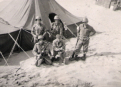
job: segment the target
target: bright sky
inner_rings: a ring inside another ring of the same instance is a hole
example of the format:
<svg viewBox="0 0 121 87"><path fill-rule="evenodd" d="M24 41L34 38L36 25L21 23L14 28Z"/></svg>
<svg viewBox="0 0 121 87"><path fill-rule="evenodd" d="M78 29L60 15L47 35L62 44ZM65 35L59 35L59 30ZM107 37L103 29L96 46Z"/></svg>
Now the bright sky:
<svg viewBox="0 0 121 87"><path fill-rule="evenodd" d="M0 2L2 1L4 0L0 0Z"/></svg>

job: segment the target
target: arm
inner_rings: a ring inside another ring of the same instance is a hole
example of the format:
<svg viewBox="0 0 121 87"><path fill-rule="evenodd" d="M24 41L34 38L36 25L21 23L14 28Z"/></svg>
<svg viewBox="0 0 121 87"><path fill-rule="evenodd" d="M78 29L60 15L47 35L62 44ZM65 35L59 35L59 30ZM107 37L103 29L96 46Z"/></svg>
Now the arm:
<svg viewBox="0 0 121 87"><path fill-rule="evenodd" d="M37 54L37 48L35 43L33 50L32 49L32 53L36 56Z"/></svg>
<svg viewBox="0 0 121 87"><path fill-rule="evenodd" d="M51 32L53 29L54 23L51 23Z"/></svg>
<svg viewBox="0 0 121 87"><path fill-rule="evenodd" d="M35 35L34 32L35 34L34 28L35 30L35 24L32 28L31 33L34 37Z"/></svg>
<svg viewBox="0 0 121 87"><path fill-rule="evenodd" d="M60 25L60 35L64 36L63 35L63 27L61 23Z"/></svg>
<svg viewBox="0 0 121 87"><path fill-rule="evenodd" d="M78 25L77 30L77 39L80 35L80 27Z"/></svg>
<svg viewBox="0 0 121 87"><path fill-rule="evenodd" d="M61 41L63 42L62 50L65 50L65 46L66 46L64 42L65 41Z"/></svg>
<svg viewBox="0 0 121 87"><path fill-rule="evenodd" d="M92 26L90 29L90 36L96 35L95 34L96 32L93 28Z"/></svg>

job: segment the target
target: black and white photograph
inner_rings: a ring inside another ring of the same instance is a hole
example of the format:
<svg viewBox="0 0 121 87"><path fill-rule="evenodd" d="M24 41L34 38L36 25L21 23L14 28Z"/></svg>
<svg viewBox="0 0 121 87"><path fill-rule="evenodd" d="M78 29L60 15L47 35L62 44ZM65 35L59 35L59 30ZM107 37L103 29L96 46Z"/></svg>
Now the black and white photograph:
<svg viewBox="0 0 121 87"><path fill-rule="evenodd" d="M121 23L121 0L0 0L0 87L121 87Z"/></svg>

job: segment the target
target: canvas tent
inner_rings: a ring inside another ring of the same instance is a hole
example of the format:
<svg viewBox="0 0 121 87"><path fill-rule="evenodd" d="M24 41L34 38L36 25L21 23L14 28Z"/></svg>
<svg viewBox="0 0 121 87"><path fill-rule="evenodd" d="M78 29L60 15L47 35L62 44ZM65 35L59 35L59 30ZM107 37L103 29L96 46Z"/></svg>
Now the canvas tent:
<svg viewBox="0 0 121 87"><path fill-rule="evenodd" d="M76 28L76 23L78 24L80 21L81 20L77 17L73 15L66 10L61 6L54 0L2 0L4 1L0 2L0 50L3 54L12 52L11 51L11 50L16 51L18 50L18 46L25 50L25 51L29 50L33 48L33 43L31 42L32 38L32 36L30 33L32 27L35 21L36 20L34 20L36 16L41 16L43 24L46 26L46 29L50 29L51 27L51 22L53 21L53 17L57 14L63 22L65 22L67 26L71 29L72 32L76 33L75 26ZM69 34L66 35L71 36L73 35L69 32L69 31L65 32ZM19 46L15 45L17 43L18 45ZM15 42L16 40L16 43Z"/></svg>

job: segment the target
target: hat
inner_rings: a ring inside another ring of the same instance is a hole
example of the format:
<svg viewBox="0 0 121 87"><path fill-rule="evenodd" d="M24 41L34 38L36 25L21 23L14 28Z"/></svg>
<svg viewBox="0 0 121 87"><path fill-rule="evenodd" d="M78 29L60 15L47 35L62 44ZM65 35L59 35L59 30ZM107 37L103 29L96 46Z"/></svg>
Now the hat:
<svg viewBox="0 0 121 87"><path fill-rule="evenodd" d="M60 20L60 18L56 15L54 18L54 20Z"/></svg>
<svg viewBox="0 0 121 87"><path fill-rule="evenodd" d="M38 36L38 40L43 40L43 36L41 35L42 36Z"/></svg>
<svg viewBox="0 0 121 87"><path fill-rule="evenodd" d="M86 18L85 16L82 20L82 22L88 22L87 16Z"/></svg>

